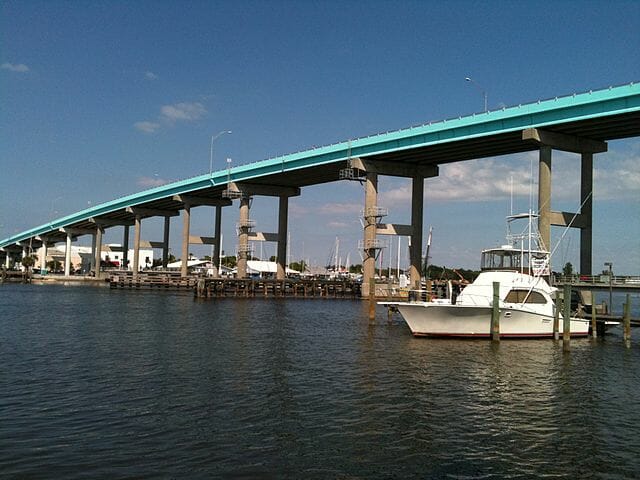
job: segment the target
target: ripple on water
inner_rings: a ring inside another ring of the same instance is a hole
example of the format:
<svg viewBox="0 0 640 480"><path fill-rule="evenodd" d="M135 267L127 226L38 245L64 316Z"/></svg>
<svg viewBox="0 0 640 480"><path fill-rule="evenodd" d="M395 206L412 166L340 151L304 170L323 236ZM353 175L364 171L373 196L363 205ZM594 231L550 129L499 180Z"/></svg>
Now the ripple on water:
<svg viewBox="0 0 640 480"><path fill-rule="evenodd" d="M191 296L51 287L8 286L0 288L0 329L0 469L11 478L133 477L138 478L511 478L554 477L637 478L640 471L640 437L636 434L640 419L638 348L625 349L616 335L595 341L574 340L569 356L553 341L504 341L497 345L484 341L414 339L398 317L389 326L383 313L375 327L369 327L364 304L348 301L254 301L232 300L194 302Z"/></svg>

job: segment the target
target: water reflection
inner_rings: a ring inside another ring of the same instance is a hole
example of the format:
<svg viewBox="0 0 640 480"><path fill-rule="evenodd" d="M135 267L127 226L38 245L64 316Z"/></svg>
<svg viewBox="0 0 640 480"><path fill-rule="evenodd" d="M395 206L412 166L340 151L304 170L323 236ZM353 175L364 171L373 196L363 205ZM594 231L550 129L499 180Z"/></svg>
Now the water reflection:
<svg viewBox="0 0 640 480"><path fill-rule="evenodd" d="M638 426L640 420L638 343L625 350L618 335L596 340L572 340L570 354L563 354L562 343L548 340L468 341L413 338L404 322L381 315L374 327L369 325L366 304L349 301L226 299L196 302L189 296L65 289L55 290L16 286L0 289L0 300L5 308L0 323L3 333L0 350L0 464L10 477L39 478L93 476L316 478L478 478L606 476L633 479L640 470Z"/></svg>

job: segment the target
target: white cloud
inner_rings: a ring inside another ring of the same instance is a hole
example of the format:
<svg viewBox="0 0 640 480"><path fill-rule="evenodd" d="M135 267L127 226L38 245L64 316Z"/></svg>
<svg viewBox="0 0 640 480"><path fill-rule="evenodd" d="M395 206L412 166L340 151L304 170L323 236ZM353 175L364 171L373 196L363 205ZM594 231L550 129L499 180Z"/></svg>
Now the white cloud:
<svg viewBox="0 0 640 480"><path fill-rule="evenodd" d="M169 122L186 121L194 121L203 117L208 112L201 103L197 102L190 103L186 102L183 102L172 105L165 105L161 107L161 118Z"/></svg>
<svg viewBox="0 0 640 480"><path fill-rule="evenodd" d="M605 165L600 168L595 168L594 175L594 196L596 200L634 199L637 201L640 197L640 156L626 158L607 160Z"/></svg>
<svg viewBox="0 0 640 480"><path fill-rule="evenodd" d="M331 221L327 223L327 227L334 229L345 228L350 227L350 225L348 223L336 221Z"/></svg>
<svg viewBox="0 0 640 480"><path fill-rule="evenodd" d="M134 123L134 128L135 128L141 131L149 134L154 133L160 128L160 124L148 121L142 121Z"/></svg>
<svg viewBox="0 0 640 480"><path fill-rule="evenodd" d="M311 209L298 203L291 203L289 206L289 214L294 217L303 217L309 215Z"/></svg>
<svg viewBox="0 0 640 480"><path fill-rule="evenodd" d="M0 68L14 72L23 73L30 71L29 67L27 65L23 64L22 64L3 63L0 67Z"/></svg>
<svg viewBox="0 0 640 480"><path fill-rule="evenodd" d="M424 190L427 201L461 201L494 200L509 198L512 190L515 196L528 196L529 192L530 175L529 164L523 161L510 162L489 159L454 163L440 166L440 176L426 180ZM410 207L412 192L412 185L410 180L402 180L400 184L393 182L393 187L379 193L379 205L386 207L405 206ZM513 179L513 187L510 180Z"/></svg>
<svg viewBox="0 0 640 480"><path fill-rule="evenodd" d="M159 77L157 75L150 71L146 71L148 72L145 72L145 78L149 80L155 80Z"/></svg>
<svg viewBox="0 0 640 480"><path fill-rule="evenodd" d="M156 177L148 177L145 176L138 178L136 183L140 186L146 188L151 188L160 186L169 183L169 181Z"/></svg>
<svg viewBox="0 0 640 480"><path fill-rule="evenodd" d="M528 198L532 190L534 204L537 204L538 158L538 152L441 165L439 176L425 181L425 197L428 202L465 201L483 201L508 200L512 191L514 198ZM619 200L640 198L640 154L627 152L617 154L613 152L601 157L595 156L594 169L594 199L599 200ZM554 151L552 166L552 189L553 201L568 204L575 204L575 208L579 208L580 194L580 155ZM411 182L408 180L392 181L392 187L379 193L379 205L386 207L403 206L409 207L411 200Z"/></svg>
<svg viewBox="0 0 640 480"><path fill-rule="evenodd" d="M363 206L359 204L341 203L327 203L317 208L317 213L324 215L349 214L355 213L359 214L362 210Z"/></svg>
<svg viewBox="0 0 640 480"><path fill-rule="evenodd" d="M141 121L134 124L134 128L146 133L154 133L164 125L169 126L173 125L178 122L189 122L198 120L207 114L205 107L199 102L183 102L171 105L165 105L161 107L159 116L156 122L148 121ZM147 74L152 73L147 71Z"/></svg>

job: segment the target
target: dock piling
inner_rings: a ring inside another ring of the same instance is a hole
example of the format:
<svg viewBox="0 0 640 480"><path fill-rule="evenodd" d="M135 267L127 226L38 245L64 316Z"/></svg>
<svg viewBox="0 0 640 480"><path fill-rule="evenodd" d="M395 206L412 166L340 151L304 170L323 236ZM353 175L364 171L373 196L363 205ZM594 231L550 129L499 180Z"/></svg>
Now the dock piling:
<svg viewBox="0 0 640 480"><path fill-rule="evenodd" d="M557 291L555 301L554 315L553 326L553 337L555 341L559 341L559 319L561 307L561 301L559 293Z"/></svg>
<svg viewBox="0 0 640 480"><path fill-rule="evenodd" d="M625 343L627 347L630 347L631 337L630 313L631 309L631 299L630 294L626 294L626 301L624 305L623 316L623 338Z"/></svg>
<svg viewBox="0 0 640 480"><path fill-rule="evenodd" d="M500 282L493 282L493 304L491 322L491 335L492 341L500 341L500 317L499 300Z"/></svg>
<svg viewBox="0 0 640 480"><path fill-rule="evenodd" d="M591 322L592 338L597 338L597 319L596 308L594 300L592 300L591 311ZM592 299L595 299L595 296L592 291L591 294Z"/></svg>
<svg viewBox="0 0 640 480"><path fill-rule="evenodd" d="M563 351L567 352L570 351L570 325L571 303L571 285L566 283L564 287L563 304Z"/></svg>
<svg viewBox="0 0 640 480"><path fill-rule="evenodd" d="M370 324L375 322L376 305L376 291L375 278L372 277L369 281L369 320Z"/></svg>

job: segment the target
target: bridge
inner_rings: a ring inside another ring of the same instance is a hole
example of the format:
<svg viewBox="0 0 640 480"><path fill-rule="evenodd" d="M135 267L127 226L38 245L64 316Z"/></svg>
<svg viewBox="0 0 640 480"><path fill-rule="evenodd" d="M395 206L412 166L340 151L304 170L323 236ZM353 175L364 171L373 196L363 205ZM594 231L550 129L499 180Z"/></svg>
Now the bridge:
<svg viewBox="0 0 640 480"><path fill-rule="evenodd" d="M0 259L6 266L37 249L40 257L45 259L48 246L66 241L65 275L69 275L71 243L79 236L91 234L93 265L99 265L103 233L106 228L123 227L123 261L127 261L130 227L134 226L133 271L138 273L141 223L143 219L157 216L164 217L164 238L152 246L163 249L163 265L167 264L170 222L172 217L182 216L182 275L186 277L189 244L204 243L214 245L214 263L220 258L221 219L223 208L237 200L240 204L238 227L238 278L245 278L251 239L277 241L278 280L284 278L288 221L288 198L300 195L303 187L331 182L357 180L365 184L363 241L363 294L368 292L368 282L374 276L375 260L381 246L376 235L406 235L411 237L410 262L410 277L414 286L419 285L423 239L423 198L425 179L439 175L439 165L469 160L537 150L539 154L539 175L538 198L539 229L544 243L550 245L550 225L569 226L580 229L580 273L592 274L592 213L593 155L607 151L609 140L640 136L640 84L631 84L564 96L441 121L351 140L217 171L161 186L110 201L49 222L0 241ZM558 212L551 209L551 162L553 149L571 152L581 155L581 207L579 212ZM411 225L382 224L386 211L377 201L377 187L379 174L412 178ZM278 233L254 232L254 223L250 218L250 201L253 196L279 197ZM199 206L210 206L216 209L214 237L190 236L190 209Z"/></svg>

